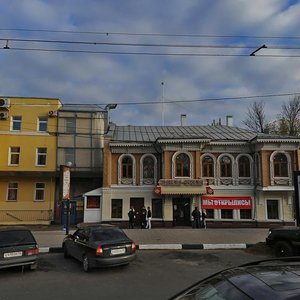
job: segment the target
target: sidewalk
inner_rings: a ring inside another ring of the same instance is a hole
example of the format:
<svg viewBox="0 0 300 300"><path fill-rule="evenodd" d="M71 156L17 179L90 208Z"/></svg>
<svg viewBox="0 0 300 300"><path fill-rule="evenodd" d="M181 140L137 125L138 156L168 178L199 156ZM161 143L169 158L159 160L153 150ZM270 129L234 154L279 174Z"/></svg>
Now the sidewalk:
<svg viewBox="0 0 300 300"><path fill-rule="evenodd" d="M185 229L169 228L171 229L163 228L149 230L145 229L124 229L125 233L133 240L134 240L140 250L145 249L243 249L260 242L264 242L268 232L268 228L234 228L214 229L216 228L201 229L183 228ZM62 241L66 235L64 230L48 230L32 231L39 245L41 252L50 252L61 251ZM74 232L74 230L70 230L70 234Z"/></svg>

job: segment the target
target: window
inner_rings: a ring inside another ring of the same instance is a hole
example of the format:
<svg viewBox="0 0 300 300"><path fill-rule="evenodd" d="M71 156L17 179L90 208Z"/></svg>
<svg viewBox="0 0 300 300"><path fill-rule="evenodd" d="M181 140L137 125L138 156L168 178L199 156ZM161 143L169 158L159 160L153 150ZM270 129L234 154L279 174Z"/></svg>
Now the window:
<svg viewBox="0 0 300 300"><path fill-rule="evenodd" d="M279 220L279 209L278 200L267 200L267 219Z"/></svg>
<svg viewBox="0 0 300 300"><path fill-rule="evenodd" d="M36 165L39 166L44 166L46 165L47 153L47 148L37 148L37 158Z"/></svg>
<svg viewBox="0 0 300 300"><path fill-rule="evenodd" d="M148 179L150 179L154 178L154 159L152 157L148 156L144 158L143 163L143 178Z"/></svg>
<svg viewBox="0 0 300 300"><path fill-rule="evenodd" d="M250 162L248 157L244 156L243 156L241 157L240 157L238 162L239 172L239 177L250 177Z"/></svg>
<svg viewBox="0 0 300 300"><path fill-rule="evenodd" d="M21 129L22 117L20 116L13 116L12 119L12 124L11 129L14 131L20 131Z"/></svg>
<svg viewBox="0 0 300 300"><path fill-rule="evenodd" d="M45 199L45 183L36 183L35 192L35 200L38 201L44 201Z"/></svg>
<svg viewBox="0 0 300 300"><path fill-rule="evenodd" d="M288 177L288 163L286 155L282 153L279 153L275 155L274 160L274 176L277 177Z"/></svg>
<svg viewBox="0 0 300 300"><path fill-rule="evenodd" d="M111 217L114 218L122 218L122 201L123 203L122 199L112 199L111 206Z"/></svg>
<svg viewBox="0 0 300 300"><path fill-rule="evenodd" d="M10 182L9 184L8 182L8 187L7 200L10 201L17 201L18 185L18 183L14 182Z"/></svg>
<svg viewBox="0 0 300 300"><path fill-rule="evenodd" d="M162 199L152 199L152 217L155 218L163 218L163 203Z"/></svg>
<svg viewBox="0 0 300 300"><path fill-rule="evenodd" d="M229 156L223 156L220 161L221 175L221 177L232 177L232 164L231 160Z"/></svg>
<svg viewBox="0 0 300 300"><path fill-rule="evenodd" d="M66 118L65 121L65 129L66 133L76 133L76 119L74 118Z"/></svg>
<svg viewBox="0 0 300 300"><path fill-rule="evenodd" d="M214 219L214 209L207 209L205 210L206 214L206 218L209 218Z"/></svg>
<svg viewBox="0 0 300 300"><path fill-rule="evenodd" d="M124 178L132 178L133 176L133 163L131 157L127 156L123 158L122 163L122 172L121 177Z"/></svg>
<svg viewBox="0 0 300 300"><path fill-rule="evenodd" d="M190 175L190 160L188 155L184 153L182 153L176 156L176 177L189 177Z"/></svg>
<svg viewBox="0 0 300 300"><path fill-rule="evenodd" d="M214 163L213 159L209 156L205 156L202 160L202 176L205 177L214 177Z"/></svg>
<svg viewBox="0 0 300 300"><path fill-rule="evenodd" d="M10 163L8 164L13 165L19 165L20 155L20 147L10 147Z"/></svg>
<svg viewBox="0 0 300 300"><path fill-rule="evenodd" d="M252 213L251 209L241 209L240 212L240 219L252 219Z"/></svg>
<svg viewBox="0 0 300 300"><path fill-rule="evenodd" d="M233 210L231 209L221 209L221 218L224 219L233 219Z"/></svg>
<svg viewBox="0 0 300 300"><path fill-rule="evenodd" d="M87 196L86 200L87 200L86 204L86 208L100 208L100 197L98 196Z"/></svg>
<svg viewBox="0 0 300 300"><path fill-rule="evenodd" d="M38 131L42 132L46 132L47 131L48 119L47 117L39 117L38 120Z"/></svg>
<svg viewBox="0 0 300 300"><path fill-rule="evenodd" d="M75 165L75 152L74 148L67 148L65 149L64 150L64 160L66 165Z"/></svg>

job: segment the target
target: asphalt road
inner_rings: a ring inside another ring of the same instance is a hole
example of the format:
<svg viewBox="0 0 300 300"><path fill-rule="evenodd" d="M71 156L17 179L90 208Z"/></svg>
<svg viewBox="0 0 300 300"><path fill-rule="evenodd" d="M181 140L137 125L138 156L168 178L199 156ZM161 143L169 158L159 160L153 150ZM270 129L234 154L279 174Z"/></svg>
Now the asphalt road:
<svg viewBox="0 0 300 300"><path fill-rule="evenodd" d="M19 299L26 300L39 299L48 300L60 300L64 299L68 300L119 299L167 299L178 292L196 281L206 277L222 269L252 261L269 258L265 253L255 252L250 253L242 250L185 250L161 251L157 250L147 251L138 251L138 258L128 266L108 269L96 269L84 274L80 263L72 259L64 259L62 253L48 254L41 254L39 260L39 268L35 271L26 271L22 272L21 268L0 269L0 300L15 300Z"/></svg>

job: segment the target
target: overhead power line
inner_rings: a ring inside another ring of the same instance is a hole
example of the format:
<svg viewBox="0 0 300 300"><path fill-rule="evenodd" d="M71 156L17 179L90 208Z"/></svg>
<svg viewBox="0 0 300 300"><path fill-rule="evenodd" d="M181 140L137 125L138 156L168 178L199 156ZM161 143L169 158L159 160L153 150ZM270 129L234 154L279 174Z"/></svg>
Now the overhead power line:
<svg viewBox="0 0 300 300"><path fill-rule="evenodd" d="M179 37L202 38L236 38L259 39L280 39L287 40L300 39L300 36L275 36L243 35L233 35L201 34L196 34L160 33L156 33L150 32L146 33L138 32L121 32L99 31L85 31L65 30L61 30L39 29L17 28L0 28L0 31L10 31L29 32L52 33L56 33L79 34L85 34L104 35L109 36L109 35L132 36L144 36L167 37Z"/></svg>

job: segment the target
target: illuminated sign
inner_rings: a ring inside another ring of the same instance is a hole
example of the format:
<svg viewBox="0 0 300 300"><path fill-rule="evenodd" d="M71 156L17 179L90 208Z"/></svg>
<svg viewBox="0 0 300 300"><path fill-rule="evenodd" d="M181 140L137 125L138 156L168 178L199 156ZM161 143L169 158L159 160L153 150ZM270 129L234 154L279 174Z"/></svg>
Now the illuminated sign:
<svg viewBox="0 0 300 300"><path fill-rule="evenodd" d="M252 209L252 198L248 196L243 196L239 197L235 196L231 197L222 197L206 196L202 196L201 202L202 206L200 206L204 209Z"/></svg>

